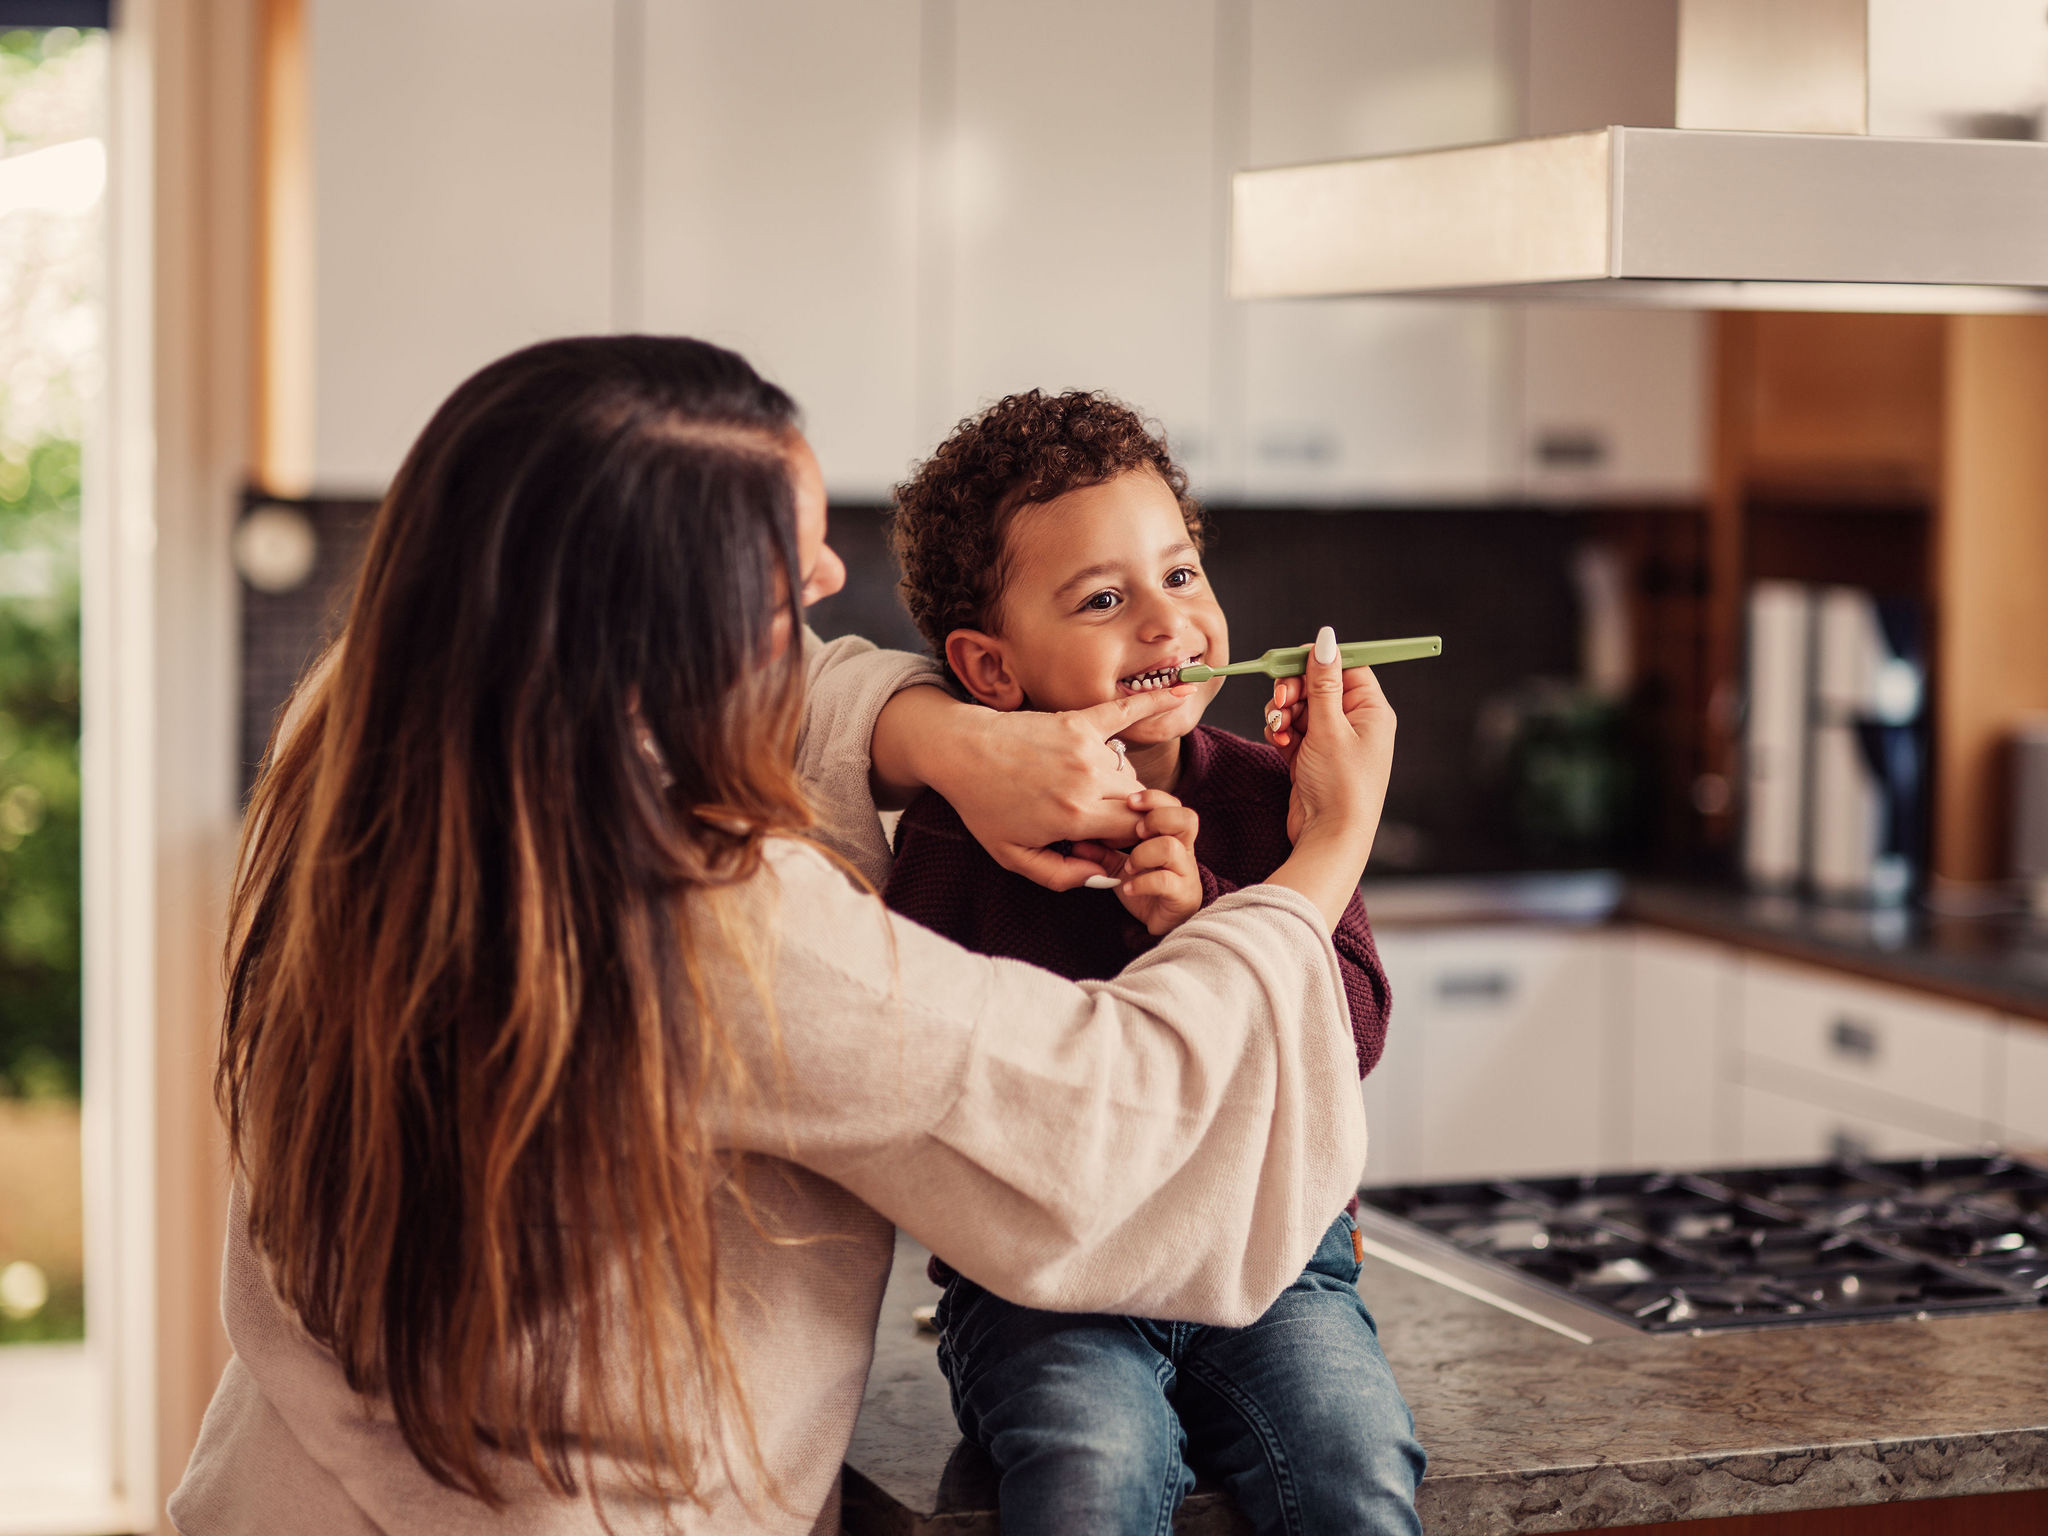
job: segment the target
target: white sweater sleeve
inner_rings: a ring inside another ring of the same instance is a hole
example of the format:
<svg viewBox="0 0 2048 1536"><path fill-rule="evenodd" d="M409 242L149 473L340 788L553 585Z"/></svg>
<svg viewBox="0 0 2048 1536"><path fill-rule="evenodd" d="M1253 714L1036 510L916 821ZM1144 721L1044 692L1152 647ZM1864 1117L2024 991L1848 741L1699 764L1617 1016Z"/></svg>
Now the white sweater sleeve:
<svg viewBox="0 0 2048 1536"><path fill-rule="evenodd" d="M879 887L887 878L890 858L871 789L871 743L876 719L889 699L906 687L942 680L931 661L901 652L883 650L856 636L826 642L807 629L804 636L805 700L797 750L797 771L819 817L815 835Z"/></svg>
<svg viewBox="0 0 2048 1536"><path fill-rule="evenodd" d="M978 1282L1019 1303L1066 1311L1106 1310L1233 1325L1252 1322L1296 1275L1359 1180L1366 1136L1337 957L1311 903L1287 889L1260 885L1220 899L1110 981L1074 983L1017 962L975 955L885 911L809 851L789 848L771 858L780 885L775 1000L783 1060L761 1060L762 1093L733 1121L736 1144L802 1164L844 1186Z"/></svg>

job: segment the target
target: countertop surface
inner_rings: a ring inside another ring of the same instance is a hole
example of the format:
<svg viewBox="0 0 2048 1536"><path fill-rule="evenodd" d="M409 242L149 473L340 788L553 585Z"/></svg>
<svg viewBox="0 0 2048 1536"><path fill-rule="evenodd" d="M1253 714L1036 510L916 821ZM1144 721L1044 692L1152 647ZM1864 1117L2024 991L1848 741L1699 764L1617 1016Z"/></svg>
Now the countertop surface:
<svg viewBox="0 0 2048 1536"><path fill-rule="evenodd" d="M1533 1533L2048 1488L2048 1311L1579 1343L1371 1257L1359 1283L1432 1460L1417 1502L1428 1533ZM961 1445L930 1336L915 1328L911 1309L937 1298L923 1271L925 1251L902 1237L878 1332L876 1358L848 1459L846 1526L848 1533L995 1533L993 1481L986 1459ZM1175 1527L1184 1533L1244 1530L1222 1495L1197 1489Z"/></svg>
<svg viewBox="0 0 2048 1536"><path fill-rule="evenodd" d="M1630 882L1617 910L1621 918L1674 928L1945 995L2048 1022L2048 922L2019 915L1972 917L1947 916L1910 909L1863 910L1835 907L1794 898L1714 888Z"/></svg>
<svg viewBox="0 0 2048 1536"><path fill-rule="evenodd" d="M1942 995L2048 1023L2048 920L2015 914L1975 917L1941 915L1914 908L1874 909L1833 906L1789 896L1752 893L1729 887L1626 879L1608 870L1563 873L1439 879L1375 879L1361 887L1373 922L1385 927L1527 921L1584 926L1612 921L1645 923Z"/></svg>

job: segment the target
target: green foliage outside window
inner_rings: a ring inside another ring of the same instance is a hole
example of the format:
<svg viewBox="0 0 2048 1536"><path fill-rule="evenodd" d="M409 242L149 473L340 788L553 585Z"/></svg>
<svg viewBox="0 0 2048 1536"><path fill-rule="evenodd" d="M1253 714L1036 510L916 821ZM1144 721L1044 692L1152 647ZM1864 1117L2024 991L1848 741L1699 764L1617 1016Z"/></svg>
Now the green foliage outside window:
<svg viewBox="0 0 2048 1536"><path fill-rule="evenodd" d="M0 449L0 1093L29 1097L77 1096L80 1070L80 942L79 595L76 553L80 454L76 442L45 439L17 456Z"/></svg>
<svg viewBox="0 0 2048 1536"><path fill-rule="evenodd" d="M106 75L106 35L52 27L0 31L0 165L36 155L38 170L14 177L0 205L0 1099L76 1099L80 1090L81 976L79 446L101 374L101 193Z"/></svg>

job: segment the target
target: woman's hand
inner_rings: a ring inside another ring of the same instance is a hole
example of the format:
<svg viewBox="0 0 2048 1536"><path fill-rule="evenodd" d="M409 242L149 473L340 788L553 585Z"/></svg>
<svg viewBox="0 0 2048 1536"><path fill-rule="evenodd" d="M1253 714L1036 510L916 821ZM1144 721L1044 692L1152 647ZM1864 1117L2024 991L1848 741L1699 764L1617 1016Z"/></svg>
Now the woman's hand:
<svg viewBox="0 0 2048 1536"><path fill-rule="evenodd" d="M1198 814L1164 791L1146 789L1128 798L1130 806L1140 813L1137 834L1142 840L1127 853L1093 841L1076 845L1075 855L1096 860L1112 879L1123 906L1157 939L1187 920L1202 907L1202 883L1193 848L1200 828Z"/></svg>
<svg viewBox="0 0 2048 1536"><path fill-rule="evenodd" d="M1367 862L1390 778L1396 719L1369 668L1341 669L1333 630L1322 628L1301 679L1280 679L1274 708L1285 716L1278 724L1269 713L1267 738L1288 755L1293 784L1288 813L1288 831L1297 849L1273 880L1311 896L1333 930Z"/></svg>
<svg viewBox="0 0 2048 1536"><path fill-rule="evenodd" d="M1135 694L1083 710L1062 713L1004 712L961 701L936 686L906 688L886 704L875 728L873 754L877 778L900 794L926 786L938 790L997 863L1053 890L1069 890L1104 872L1100 861L1058 853L1049 844L1079 839L1126 846L1139 839L1139 813L1130 799L1143 788L1121 754L1107 743L1129 726L1175 706L1185 697L1186 687Z"/></svg>
<svg viewBox="0 0 2048 1536"><path fill-rule="evenodd" d="M1288 827L1290 838L1297 842L1306 821L1317 804L1364 814L1376 830L1390 772L1396 719L1370 667L1324 672L1312 653L1307 671L1302 676L1276 679L1266 718L1266 740L1283 754L1296 781L1290 804ZM1323 748L1311 753L1308 766L1312 780L1305 795L1302 778L1304 742L1312 713L1309 701L1319 674L1339 703ZM1317 638L1319 650L1326 634L1335 648L1334 632L1326 627ZM1355 800L1336 798L1346 789L1357 792Z"/></svg>

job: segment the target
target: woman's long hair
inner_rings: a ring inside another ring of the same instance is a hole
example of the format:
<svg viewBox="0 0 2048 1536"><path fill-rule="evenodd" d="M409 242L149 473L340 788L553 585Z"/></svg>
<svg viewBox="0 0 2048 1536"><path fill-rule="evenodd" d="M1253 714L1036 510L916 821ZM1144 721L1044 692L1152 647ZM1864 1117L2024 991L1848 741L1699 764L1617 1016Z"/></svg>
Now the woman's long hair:
<svg viewBox="0 0 2048 1536"><path fill-rule="evenodd" d="M409 1446L436 1479L498 1505L506 1455L531 1464L545 1487L570 1494L600 1448L656 1495L696 1495L727 1409L752 1447L744 1401L718 1318L715 1215L734 1178L698 1113L709 1098L745 1089L740 1058L710 1003L722 906L760 865L764 837L810 822L791 763L802 686L794 514L786 459L795 407L735 354L681 338L610 337L546 342L493 363L462 385L427 425L383 503L338 651L273 749L250 809L232 912L225 1033L216 1086L250 1201L252 1236L282 1296L360 1392L386 1394Z"/></svg>

